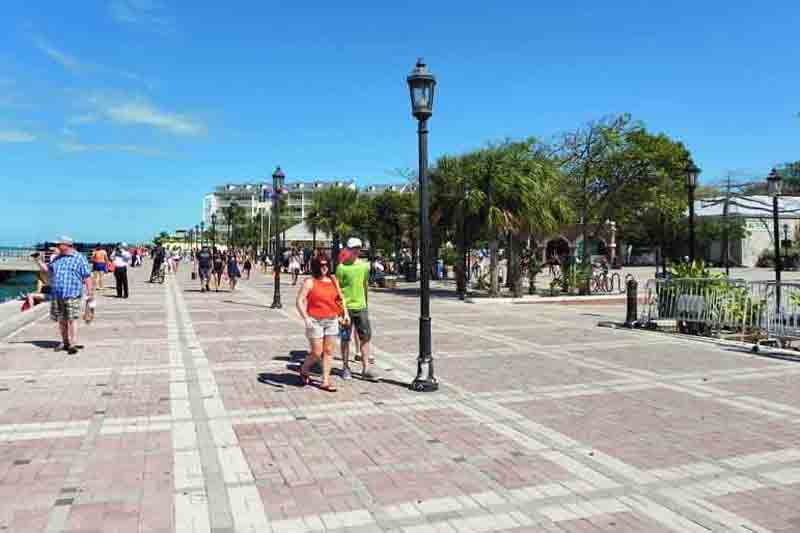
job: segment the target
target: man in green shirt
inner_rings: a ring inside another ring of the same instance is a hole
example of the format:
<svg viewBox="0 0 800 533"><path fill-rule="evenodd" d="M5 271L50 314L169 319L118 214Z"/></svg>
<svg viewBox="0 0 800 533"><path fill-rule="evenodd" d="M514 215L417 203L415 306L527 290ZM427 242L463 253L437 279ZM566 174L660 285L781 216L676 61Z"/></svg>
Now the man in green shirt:
<svg viewBox="0 0 800 533"><path fill-rule="evenodd" d="M369 370L370 353L369 344L372 333L368 313L368 293L369 264L359 258L362 242L357 238L350 238L346 244L355 259L351 262L342 263L337 266L336 275L344 297L344 303L348 311L350 322L343 325L341 332L341 349L343 362L342 379L350 379L352 375L349 366L349 347L353 328L357 332L360 343L362 359L362 378L372 381L378 380L376 374Z"/></svg>

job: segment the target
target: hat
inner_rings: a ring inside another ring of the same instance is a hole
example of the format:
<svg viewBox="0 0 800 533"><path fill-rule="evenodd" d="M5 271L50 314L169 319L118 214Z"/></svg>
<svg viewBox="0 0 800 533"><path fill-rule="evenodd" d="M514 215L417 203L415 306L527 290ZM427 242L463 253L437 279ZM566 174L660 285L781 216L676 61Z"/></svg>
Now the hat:
<svg viewBox="0 0 800 533"><path fill-rule="evenodd" d="M355 237L351 237L347 242L347 247L350 248L362 247L362 241Z"/></svg>
<svg viewBox="0 0 800 533"><path fill-rule="evenodd" d="M72 238L67 236L62 236L56 240L56 244L63 244L71 246L75 243L74 242Z"/></svg>

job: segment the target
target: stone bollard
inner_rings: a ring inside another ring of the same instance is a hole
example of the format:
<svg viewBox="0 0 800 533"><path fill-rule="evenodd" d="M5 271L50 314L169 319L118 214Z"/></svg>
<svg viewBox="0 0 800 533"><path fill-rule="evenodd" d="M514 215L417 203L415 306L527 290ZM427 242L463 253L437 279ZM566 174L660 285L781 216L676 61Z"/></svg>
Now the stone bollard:
<svg viewBox="0 0 800 533"><path fill-rule="evenodd" d="M630 328L635 327L638 320L638 312L637 308L638 300L638 284L635 279L631 278L626 283L626 317L625 326Z"/></svg>

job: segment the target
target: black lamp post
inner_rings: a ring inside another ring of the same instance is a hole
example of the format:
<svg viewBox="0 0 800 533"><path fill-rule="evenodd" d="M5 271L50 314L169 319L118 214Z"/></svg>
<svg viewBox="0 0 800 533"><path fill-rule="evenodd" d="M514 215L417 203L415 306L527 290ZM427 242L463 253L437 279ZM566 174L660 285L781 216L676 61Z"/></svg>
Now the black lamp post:
<svg viewBox="0 0 800 533"><path fill-rule="evenodd" d="M211 221L212 225L211 232L212 250L216 248L216 228L217 216L214 212L211 216Z"/></svg>
<svg viewBox="0 0 800 533"><path fill-rule="evenodd" d="M690 263L694 263L695 257L695 232L694 217L695 191L697 184L697 178L701 171L690 158L686 168L686 182L688 194L689 212L689 257Z"/></svg>
<svg viewBox="0 0 800 533"><path fill-rule="evenodd" d="M280 245L279 240L280 236L278 220L279 221L280 198L283 191L285 176L279 165L272 176L273 183L272 206L273 210L275 234L274 255L273 267L274 275L274 290L273 301L271 305L271 309L282 309L280 287L280 275L281 271L280 250Z"/></svg>
<svg viewBox="0 0 800 533"><path fill-rule="evenodd" d="M198 248L202 247L200 241L202 237L200 230L199 225L195 225L194 227L193 236L193 247Z"/></svg>
<svg viewBox="0 0 800 533"><path fill-rule="evenodd" d="M773 236L775 252L776 311L776 313L780 314L781 306L781 281L782 261L780 249L779 216L779 197L782 191L782 179L778 172L773 168L767 178L768 188L768 193L773 197Z"/></svg>
<svg viewBox="0 0 800 533"><path fill-rule="evenodd" d="M429 179L427 174L428 156L428 132L427 123L432 114L436 81L434 77L428 70L424 60L420 58L407 80L410 91L412 114L418 121L419 179L420 222L421 290L419 333L419 349L417 374L410 389L421 392L429 392L438 390L438 383L434 376L434 368L432 352L430 305L430 290L429 286L431 270L431 236L429 196ZM424 368L427 367L427 376Z"/></svg>

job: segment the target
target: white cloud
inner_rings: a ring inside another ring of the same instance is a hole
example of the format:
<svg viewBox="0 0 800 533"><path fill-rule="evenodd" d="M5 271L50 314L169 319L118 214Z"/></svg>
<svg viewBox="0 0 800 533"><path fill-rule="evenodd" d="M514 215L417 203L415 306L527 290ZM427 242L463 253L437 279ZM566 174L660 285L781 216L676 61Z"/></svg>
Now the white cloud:
<svg viewBox="0 0 800 533"><path fill-rule="evenodd" d="M37 139L35 136L29 133L21 131L15 130L0 130L0 142L11 143L20 143L31 142Z"/></svg>
<svg viewBox="0 0 800 533"><path fill-rule="evenodd" d="M168 17L164 15L164 6L160 3L153 0L111 0L109 3L109 12L112 18L120 23L149 25L162 28L171 26L172 20Z"/></svg>
<svg viewBox="0 0 800 533"><path fill-rule="evenodd" d="M85 144L75 140L64 140L58 146L63 152L72 153L110 151L126 152L153 157L163 156L165 154L157 149L137 145L123 144Z"/></svg>
<svg viewBox="0 0 800 533"><path fill-rule="evenodd" d="M144 100L111 101L101 98L93 97L89 101L96 106L97 112L116 123L130 125L145 125L177 135L188 136L195 136L205 134L208 130L204 123L187 115L164 111Z"/></svg>
<svg viewBox="0 0 800 533"><path fill-rule="evenodd" d="M53 60L68 70L74 73L93 73L108 74L124 78L141 83L152 89L153 83L136 73L126 70L121 70L95 63L84 61L69 53L56 47L41 36L34 36L32 37L37 48Z"/></svg>
<svg viewBox="0 0 800 533"><path fill-rule="evenodd" d="M63 66L65 68L74 72L85 70L87 66L75 57L63 51L58 49L41 37L35 38L35 43L38 48L52 59Z"/></svg>

